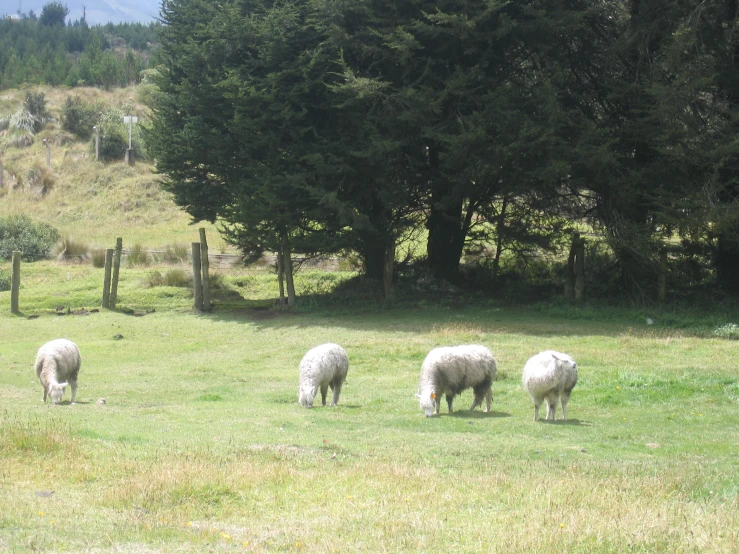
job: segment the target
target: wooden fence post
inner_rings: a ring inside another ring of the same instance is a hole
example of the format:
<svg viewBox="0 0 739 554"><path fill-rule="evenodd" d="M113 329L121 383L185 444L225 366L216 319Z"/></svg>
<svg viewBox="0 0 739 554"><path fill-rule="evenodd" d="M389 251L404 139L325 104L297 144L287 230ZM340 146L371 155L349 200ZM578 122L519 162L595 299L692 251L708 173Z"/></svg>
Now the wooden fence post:
<svg viewBox="0 0 739 554"><path fill-rule="evenodd" d="M49 169L51 166L51 156L50 145L48 141L49 140L45 138L44 140L43 138L43 144L45 145L46 149L46 164Z"/></svg>
<svg viewBox="0 0 739 554"><path fill-rule="evenodd" d="M114 256L112 278L109 305L110 309L115 309L117 301L117 291L119 278L120 266L122 251L122 238L117 236Z"/></svg>
<svg viewBox="0 0 739 554"><path fill-rule="evenodd" d="M99 130L98 126L93 126L93 130L95 131L95 160L99 162L99 146L100 142L99 135Z"/></svg>
<svg viewBox="0 0 739 554"><path fill-rule="evenodd" d="M194 242L192 244L192 257L193 279L194 305L194 309L201 312L203 308L203 295L201 277L200 243Z"/></svg>
<svg viewBox="0 0 739 554"><path fill-rule="evenodd" d="M19 298L21 257L22 253L19 251L13 251L12 256L11 294L11 312L14 314L19 314Z"/></svg>
<svg viewBox="0 0 739 554"><path fill-rule="evenodd" d="M106 249L105 262L104 285L102 304L102 308L110 308L111 277L111 273L113 256L114 249Z"/></svg>
<svg viewBox="0 0 739 554"><path fill-rule="evenodd" d="M208 251L208 247L206 237L206 233L204 228L199 228L200 240L201 265L202 269L202 295L203 311L210 311L211 307L210 300L209 266Z"/></svg>

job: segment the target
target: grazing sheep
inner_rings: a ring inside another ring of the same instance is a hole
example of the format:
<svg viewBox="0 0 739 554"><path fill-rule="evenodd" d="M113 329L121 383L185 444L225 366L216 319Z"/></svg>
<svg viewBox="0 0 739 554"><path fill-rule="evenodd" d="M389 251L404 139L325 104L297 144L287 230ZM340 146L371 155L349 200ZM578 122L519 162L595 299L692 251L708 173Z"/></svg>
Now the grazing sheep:
<svg viewBox="0 0 739 554"><path fill-rule="evenodd" d="M71 384L71 403L74 403L77 390L77 379L81 364L81 359L78 346L74 342L64 339L57 339L46 343L38 350L35 363L36 373L44 390L43 402L46 402L47 394L54 404L58 404L63 396L67 384Z"/></svg>
<svg viewBox="0 0 739 554"><path fill-rule="evenodd" d="M316 347L308 351L300 362L299 369L299 403L306 408L311 408L319 388L322 396L322 405L326 406L326 396L329 386L333 391L333 399L331 406L338 404L340 392L347 375L349 362L346 352L340 345L328 343Z"/></svg>
<svg viewBox="0 0 739 554"><path fill-rule="evenodd" d="M577 382L578 376L576 363L569 355L553 351L544 351L530 358L525 365L522 379L524 387L530 395L535 407L534 422L538 419L539 406L545 398L547 402L547 420L551 418L554 422L557 401L561 399L562 411L562 421L566 420L566 409L571 393Z"/></svg>
<svg viewBox="0 0 739 554"><path fill-rule="evenodd" d="M439 414L442 394L446 395L449 413L453 412L452 406L454 397L467 388L473 388L474 398L470 411L482 405L482 400L486 400L485 412L489 412L492 399L492 385L497 369L496 361L490 349L480 345L462 345L460 346L435 348L429 352L422 364L418 395L421 409L425 411L425 415L429 417L434 413Z"/></svg>

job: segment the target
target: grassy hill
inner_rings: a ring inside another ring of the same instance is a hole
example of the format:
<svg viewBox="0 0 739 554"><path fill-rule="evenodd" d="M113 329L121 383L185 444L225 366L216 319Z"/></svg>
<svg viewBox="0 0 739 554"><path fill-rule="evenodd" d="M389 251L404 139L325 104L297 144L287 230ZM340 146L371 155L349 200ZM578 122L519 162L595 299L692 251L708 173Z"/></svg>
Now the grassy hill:
<svg viewBox="0 0 739 554"><path fill-rule="evenodd" d="M154 249L177 243L185 243L197 240L197 227L209 228L212 248L223 250L225 246L217 237L215 230L209 224L192 226L190 218L172 202L170 195L161 191L153 164L138 160L134 167L121 162L95 162L91 141L81 142L61 128L60 120L64 104L68 97L78 96L91 103L99 101L145 119L147 110L138 100L136 87L106 91L94 88L78 88L72 89L40 87L32 90L45 92L49 112L56 120L36 135L34 144L23 148L7 146L0 150L0 161L3 165L5 186L0 193L0 216L23 213L36 220L43 220L57 228L62 236L85 242L92 248L113 246L116 236L124 237L124 245L136 244ZM23 178L33 167L44 171L50 186L44 195L27 189ZM25 89L0 92L0 113L12 112L19 108L25 96ZM47 171L44 138L51 144L51 168ZM0 135L0 146L5 142Z"/></svg>

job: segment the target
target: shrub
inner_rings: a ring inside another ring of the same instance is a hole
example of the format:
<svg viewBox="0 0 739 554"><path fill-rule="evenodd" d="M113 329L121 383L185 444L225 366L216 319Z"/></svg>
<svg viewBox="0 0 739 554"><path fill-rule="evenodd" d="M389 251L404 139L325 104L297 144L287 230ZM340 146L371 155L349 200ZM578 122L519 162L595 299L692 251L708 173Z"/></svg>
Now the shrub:
<svg viewBox="0 0 739 554"><path fill-rule="evenodd" d="M128 125L123 123L123 115L130 115L132 108L124 111L116 109L107 111L101 118L98 124L100 134L99 157L105 161L122 161L125 156L129 139L128 135L129 131ZM132 125L132 143L135 159L140 160L148 159L148 155L145 149L140 130L140 123ZM94 152L94 138L91 143Z"/></svg>
<svg viewBox="0 0 739 554"><path fill-rule="evenodd" d="M11 289L11 275L8 273L0 269L0 292L7 291Z"/></svg>
<svg viewBox="0 0 739 554"><path fill-rule="evenodd" d="M713 335L720 338L728 339L739 340L739 325L732 323L728 323L717 328L713 331Z"/></svg>
<svg viewBox="0 0 739 554"><path fill-rule="evenodd" d="M148 277L146 282L149 287L167 286L187 288L192 287L192 279L184 270L178 269L172 269L163 274L158 271L152 272Z"/></svg>
<svg viewBox="0 0 739 554"><path fill-rule="evenodd" d="M148 265L150 261L149 253L139 244L135 244L129 252L127 258L129 266L140 265Z"/></svg>
<svg viewBox="0 0 739 554"><path fill-rule="evenodd" d="M99 115L102 107L98 104L91 104L85 101L78 96L73 97L67 97L62 116L62 128L67 131L72 133L81 139L85 140L91 137L93 133L93 128L98 122Z"/></svg>
<svg viewBox="0 0 739 554"><path fill-rule="evenodd" d="M187 245L183 243L177 243L173 245L166 245L162 254L162 261L166 263L183 263L188 261L190 252Z"/></svg>
<svg viewBox="0 0 739 554"><path fill-rule="evenodd" d="M106 253L105 249L96 249L92 251L91 258L93 267L97 268L101 268L105 267L105 263Z"/></svg>
<svg viewBox="0 0 739 554"><path fill-rule="evenodd" d="M34 166L30 168L26 174L24 182L27 189L34 192L44 194L50 190L54 185L56 181L56 178L53 172L44 164L37 162Z"/></svg>
<svg viewBox="0 0 739 554"><path fill-rule="evenodd" d="M77 241L69 237L64 237L56 249L57 257L85 257L90 253L90 249L88 245L82 242Z"/></svg>
<svg viewBox="0 0 739 554"><path fill-rule="evenodd" d="M32 261L47 257L55 244L60 238L57 229L46 223L32 221L27 215L14 215L4 218L0 218L0 258L8 259L12 257L12 251L21 251L26 261Z"/></svg>

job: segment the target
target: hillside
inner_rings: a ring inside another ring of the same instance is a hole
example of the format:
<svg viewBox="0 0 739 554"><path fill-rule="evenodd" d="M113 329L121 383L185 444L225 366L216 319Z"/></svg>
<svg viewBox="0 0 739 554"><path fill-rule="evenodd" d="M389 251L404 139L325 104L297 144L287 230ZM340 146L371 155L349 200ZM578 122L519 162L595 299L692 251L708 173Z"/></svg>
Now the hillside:
<svg viewBox="0 0 739 554"><path fill-rule="evenodd" d="M0 152L0 157L4 170L4 187L0 194L0 216L23 213L37 220L44 220L57 228L62 235L87 243L92 247L111 247L117 236L122 236L126 245L139 244L152 250L169 244L197 241L197 228L203 226L209 229L213 248L223 250L224 245L211 225L190 226L190 218L173 203L169 194L161 191L152 163L139 161L133 167L121 162L96 162L91 142L82 142L61 129L60 118L66 98L77 95L90 102L101 100L108 106L121 108L144 119L146 114L145 107L138 101L135 87L106 91L94 88L34 88L45 93L49 112L56 120L36 135L34 144L24 148L6 146ZM23 176L35 167L44 170L46 153L43 139L51 143L51 167L49 179L53 184L45 194L29 189L28 182ZM20 106L25 96L25 90L11 90L0 93L0 113L12 112ZM0 146L4 143L0 135Z"/></svg>

